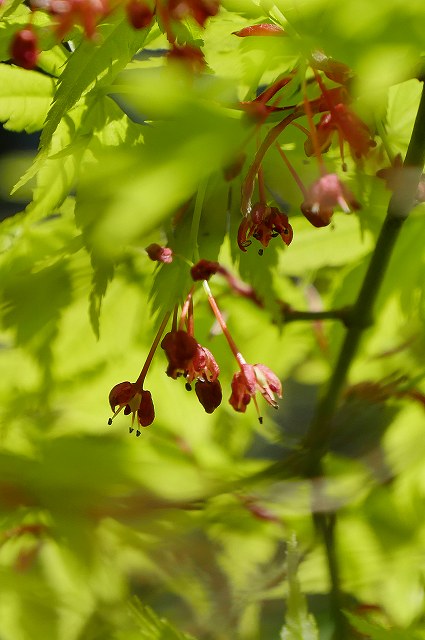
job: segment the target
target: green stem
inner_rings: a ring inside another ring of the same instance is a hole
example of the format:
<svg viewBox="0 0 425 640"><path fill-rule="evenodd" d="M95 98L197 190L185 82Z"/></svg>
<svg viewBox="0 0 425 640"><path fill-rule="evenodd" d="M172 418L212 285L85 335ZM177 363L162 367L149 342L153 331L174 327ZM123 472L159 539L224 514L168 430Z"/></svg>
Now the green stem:
<svg viewBox="0 0 425 640"><path fill-rule="evenodd" d="M335 538L336 514L332 513L328 514L324 513L318 513L314 518L316 526L316 530L320 533L325 546L326 556L331 585L330 592L330 608L334 625L333 636L334 640L345 640L349 632L348 622L343 612L343 595L341 591L340 584L339 568L335 543Z"/></svg>
<svg viewBox="0 0 425 640"><path fill-rule="evenodd" d="M349 318L349 326L332 376L318 405L315 416L304 441L304 447L308 453L309 463L308 475L315 475L320 469L320 460L328 449L332 432L332 418L336 410L342 390L345 384L349 369L355 356L364 331L373 323L374 306L395 245L402 227L414 205L416 192L422 173L425 160L425 91L423 87L420 103L403 167L403 175L400 187L392 196L389 203L388 210L361 288Z"/></svg>
<svg viewBox="0 0 425 640"><path fill-rule="evenodd" d="M316 414L304 440L305 461L304 472L309 477L319 476L322 472L322 457L328 451L333 431L332 421L352 362L355 356L364 331L373 323L373 311L394 247L402 227L414 205L417 189L425 161L425 88L423 85L421 98L405 160L403 166L403 176L400 186L390 199L386 217L382 227L361 288L349 318L348 329L335 367L327 387L317 407ZM337 514L318 513L314 516L316 527L321 534L325 547L331 586L331 612L334 623L333 640L344 640L350 636L349 626L342 612L343 604L343 595L341 590L334 532Z"/></svg>
<svg viewBox="0 0 425 640"><path fill-rule="evenodd" d="M350 320L350 307L342 307L344 308L322 311L305 311L293 309L289 307L290 308L283 308L282 313L285 323L297 321L318 321L332 319L340 320L347 326L349 326Z"/></svg>

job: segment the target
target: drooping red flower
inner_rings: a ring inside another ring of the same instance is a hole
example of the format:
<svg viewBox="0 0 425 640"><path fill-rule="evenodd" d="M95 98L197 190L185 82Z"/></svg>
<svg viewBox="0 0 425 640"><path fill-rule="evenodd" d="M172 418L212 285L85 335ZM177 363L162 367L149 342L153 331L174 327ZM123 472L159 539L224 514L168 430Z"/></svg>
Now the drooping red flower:
<svg viewBox="0 0 425 640"><path fill-rule="evenodd" d="M196 340L185 331L181 330L173 330L165 335L161 343L161 347L165 352L168 362L168 366L166 372L168 376L174 379L181 375L185 375L194 358L198 355L198 344Z"/></svg>
<svg viewBox="0 0 425 640"><path fill-rule="evenodd" d="M323 71L327 78L339 84L345 85L353 76L353 71L345 64L335 60L327 56L320 50L314 50L311 55L311 64L315 69Z"/></svg>
<svg viewBox="0 0 425 640"><path fill-rule="evenodd" d="M146 3L140 0L129 0L126 5L126 11L128 20L132 26L136 29L140 29L145 28L149 26L153 19L154 13L151 7Z"/></svg>
<svg viewBox="0 0 425 640"><path fill-rule="evenodd" d="M301 210L304 215L314 226L319 227L327 226L330 222L334 209L337 207L341 208L345 213L349 213L353 210L357 210L361 207L351 192L341 181L337 175L333 173L329 173L322 176L312 184L308 190L305 200L301 206Z"/></svg>
<svg viewBox="0 0 425 640"><path fill-rule="evenodd" d="M188 45L179 45L174 42L172 47L168 53L167 58L171 61L181 62L186 68L194 73L202 71L206 65L203 53L201 49Z"/></svg>
<svg viewBox="0 0 425 640"><path fill-rule="evenodd" d="M151 260L168 264L173 261L173 253L172 249L168 247L164 247L156 243L152 243L145 249L148 255Z"/></svg>
<svg viewBox="0 0 425 640"><path fill-rule="evenodd" d="M249 215L244 217L239 227L237 240L240 249L245 252L251 243L251 237L255 238L261 243L263 247L267 247L271 239L280 235L284 243L288 246L291 242L293 237L293 231L287 216L281 212L275 207L270 207L263 203L257 203L253 207Z"/></svg>
<svg viewBox="0 0 425 640"><path fill-rule="evenodd" d="M323 114L316 128L316 137L321 151L324 152L328 150L332 142L333 134L338 134L341 146L344 141L348 143L352 155L356 160L366 156L371 148L375 147L377 143L371 138L371 133L367 125L344 103L339 103L332 106L329 113ZM304 145L305 152L307 156L313 155L315 151L311 136L306 141Z"/></svg>
<svg viewBox="0 0 425 640"><path fill-rule="evenodd" d="M23 68L30 70L35 69L40 52L38 48L38 42L36 33L31 26L25 28L18 31L13 38L10 47L10 52L14 63Z"/></svg>
<svg viewBox="0 0 425 640"><path fill-rule="evenodd" d="M282 396L282 386L280 381L274 372L264 365L260 364L253 365L247 364L243 364L240 371L236 372L233 377L231 385L232 392L229 401L231 405L236 411L244 413L248 405L257 392L260 392L266 401L275 408L279 408L275 398L275 393L280 399ZM262 417L259 421L262 422Z"/></svg>
<svg viewBox="0 0 425 640"><path fill-rule="evenodd" d="M223 271L222 268L218 262L201 259L194 265L192 267L190 271L192 279L195 281L208 280L211 276Z"/></svg>
<svg viewBox="0 0 425 640"><path fill-rule="evenodd" d="M215 16L218 12L220 3L219 0L169 0L168 5L168 9L171 17L176 20L181 20L191 15L202 28L205 24L206 20L210 17Z"/></svg>
<svg viewBox="0 0 425 640"><path fill-rule="evenodd" d="M97 23L110 12L109 0L50 0L48 7L49 12L56 17L57 21L56 34L61 41L76 23L82 26L88 38L93 38L96 32Z"/></svg>
<svg viewBox="0 0 425 640"><path fill-rule="evenodd" d="M198 379L195 385L195 391L199 401L207 413L210 414L221 404L222 398L222 391L220 383L218 379L210 381Z"/></svg>
<svg viewBox="0 0 425 640"><path fill-rule="evenodd" d="M174 330L165 335L161 345L166 354L169 363L166 374L174 379L180 376L184 377L186 381L186 387L190 391L192 382L196 380L195 387L196 395L207 413L212 413L221 402L221 386L218 380L220 369L213 355L209 350L198 343L193 336L182 330Z"/></svg>
<svg viewBox="0 0 425 640"><path fill-rule="evenodd" d="M112 424L113 419L123 410L125 415L132 415L131 422L130 433L134 430L133 426L136 415L137 417L137 424L143 427L147 427L154 421L155 415L154 407L150 391L142 389L140 391L135 384L128 381L124 381L114 386L109 395L109 402L113 415L107 423ZM136 429L136 436L140 435L139 429Z"/></svg>
<svg viewBox="0 0 425 640"><path fill-rule="evenodd" d="M174 379L181 375L185 377L188 384L197 379L210 382L216 380L220 372L219 367L214 357L209 350L198 343L193 336L182 330L168 332L162 341L161 346L165 351L169 364L166 372L168 376Z"/></svg>
<svg viewBox="0 0 425 640"><path fill-rule="evenodd" d="M219 367L213 355L209 350L198 343L195 357L190 362L184 374L186 379L189 384L196 379L203 381L213 382L218 378L220 371Z"/></svg>

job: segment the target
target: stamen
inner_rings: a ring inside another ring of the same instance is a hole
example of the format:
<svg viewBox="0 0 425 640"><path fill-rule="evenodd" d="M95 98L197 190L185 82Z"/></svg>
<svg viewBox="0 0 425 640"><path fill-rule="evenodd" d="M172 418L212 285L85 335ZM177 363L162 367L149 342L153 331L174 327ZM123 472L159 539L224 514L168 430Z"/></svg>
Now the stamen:
<svg viewBox="0 0 425 640"><path fill-rule="evenodd" d="M123 405L117 409L114 413L113 416L108 419L108 425L110 426L117 415L123 410L126 405Z"/></svg>
<svg viewBox="0 0 425 640"><path fill-rule="evenodd" d="M258 420L260 424L263 424L263 417L261 416L257 401L255 394L252 399L255 406L258 417Z"/></svg>
<svg viewBox="0 0 425 640"><path fill-rule="evenodd" d="M134 430L134 429L131 425L129 428L129 433L131 434Z"/></svg>

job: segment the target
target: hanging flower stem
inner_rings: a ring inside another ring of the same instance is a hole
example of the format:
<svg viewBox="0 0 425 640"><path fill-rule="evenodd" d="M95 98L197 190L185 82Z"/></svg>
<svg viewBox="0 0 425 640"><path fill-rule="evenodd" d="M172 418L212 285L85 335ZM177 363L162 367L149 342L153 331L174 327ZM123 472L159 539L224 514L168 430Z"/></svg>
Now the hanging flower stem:
<svg viewBox="0 0 425 640"><path fill-rule="evenodd" d="M141 392L145 378L149 368L158 345L160 341L171 314L170 310L165 315L163 319L153 342L147 357L140 374L135 383L135 388L136 386L138 392Z"/></svg>
<svg viewBox="0 0 425 640"><path fill-rule="evenodd" d="M305 199L307 196L307 190L304 185L304 184L296 171L292 165L289 161L286 155L277 142L276 143L276 147L278 152L288 169L291 174Z"/></svg>
<svg viewBox="0 0 425 640"><path fill-rule="evenodd" d="M282 121L273 127L267 134L259 148L252 164L249 169L243 184L242 187L242 195L241 210L244 215L248 215L250 212L252 207L251 200L254 189L255 180L265 155L267 151L274 143L286 127L295 119L301 115L298 109L295 109L294 112L285 117Z"/></svg>
<svg viewBox="0 0 425 640"><path fill-rule="evenodd" d="M312 144L313 145L314 153L318 162L320 171L323 176L326 172L326 170L320 147L318 140L316 127L313 120L313 112L310 103L307 96L306 82L305 76L302 83L303 95L303 100L305 115L306 115L310 131Z"/></svg>
<svg viewBox="0 0 425 640"><path fill-rule="evenodd" d="M225 321L217 304L213 296L207 281L205 279L203 282L203 287L207 295L209 303L216 318L226 338L230 348L236 359L241 368L246 362L236 345L229 331Z"/></svg>

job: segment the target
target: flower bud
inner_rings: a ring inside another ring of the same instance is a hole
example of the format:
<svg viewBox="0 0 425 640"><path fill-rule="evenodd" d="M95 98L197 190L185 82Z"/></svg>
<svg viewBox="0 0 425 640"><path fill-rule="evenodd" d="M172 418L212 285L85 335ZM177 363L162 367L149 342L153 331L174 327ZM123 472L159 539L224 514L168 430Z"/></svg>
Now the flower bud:
<svg viewBox="0 0 425 640"><path fill-rule="evenodd" d="M35 68L40 53L38 49L37 37L35 32L31 27L27 27L17 32L12 40L10 49L13 60L16 64L23 68L30 70Z"/></svg>

